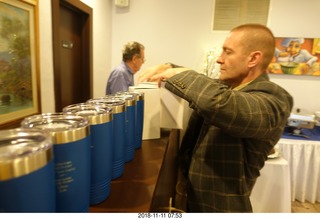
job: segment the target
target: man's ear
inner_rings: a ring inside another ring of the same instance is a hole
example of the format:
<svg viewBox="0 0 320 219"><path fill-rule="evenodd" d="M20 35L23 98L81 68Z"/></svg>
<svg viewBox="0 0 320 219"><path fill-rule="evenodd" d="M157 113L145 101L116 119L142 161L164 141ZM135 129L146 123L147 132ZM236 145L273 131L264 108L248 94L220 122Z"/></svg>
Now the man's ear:
<svg viewBox="0 0 320 219"><path fill-rule="evenodd" d="M255 52L251 52L251 55L250 53L249 58L248 67L251 68L257 65L262 62L262 59L263 55L261 51L253 51Z"/></svg>
<svg viewBox="0 0 320 219"><path fill-rule="evenodd" d="M134 55L131 60L134 64L135 63L139 57L137 56L139 55Z"/></svg>

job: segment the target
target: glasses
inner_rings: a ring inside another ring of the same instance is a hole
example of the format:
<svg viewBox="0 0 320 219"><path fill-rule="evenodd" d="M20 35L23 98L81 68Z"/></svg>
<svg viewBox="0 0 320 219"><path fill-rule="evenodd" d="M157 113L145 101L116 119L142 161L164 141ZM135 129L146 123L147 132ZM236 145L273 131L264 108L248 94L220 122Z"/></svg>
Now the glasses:
<svg viewBox="0 0 320 219"><path fill-rule="evenodd" d="M142 58L141 55L138 55L136 56L144 62L146 62L146 60L143 56Z"/></svg>

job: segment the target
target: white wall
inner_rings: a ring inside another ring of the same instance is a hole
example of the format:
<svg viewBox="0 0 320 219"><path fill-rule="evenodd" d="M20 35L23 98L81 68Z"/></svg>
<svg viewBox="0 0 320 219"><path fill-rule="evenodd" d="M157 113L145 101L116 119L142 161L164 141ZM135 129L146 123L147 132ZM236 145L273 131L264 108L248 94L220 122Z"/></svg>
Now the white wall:
<svg viewBox="0 0 320 219"><path fill-rule="evenodd" d="M269 25L277 37L297 37L316 38L320 38L319 24L317 24L320 20L320 0L271 0L271 7ZM289 91L293 95L295 103L295 108L298 108L305 112L313 113L315 111L320 110L320 99L318 96L320 93L320 76L306 76L284 75L270 75L271 80L281 85Z"/></svg>
<svg viewBox="0 0 320 219"><path fill-rule="evenodd" d="M214 0L131 0L129 9L116 9L113 5L112 10L112 58L111 63L112 67L116 66L121 61L121 49L123 44L128 41L133 40L141 41L146 47L146 57L147 61L144 65L141 70L152 65L169 61L191 67L198 71L202 71L203 59L206 51L212 47L221 46L227 33L223 31L212 31L211 24ZM285 37L296 36L314 38L319 38L320 34L317 22L320 21L320 0L271 0L269 19L269 26L277 37ZM279 84L289 91L293 96L295 100L295 108L299 108L303 111L312 113L317 110L320 110L320 100L317 96L320 92L320 77L312 76L270 75L271 80Z"/></svg>
<svg viewBox="0 0 320 219"><path fill-rule="evenodd" d="M211 31L213 0L130 0L130 8L116 8L113 0L81 0L93 9L93 49L94 97L103 96L107 78L111 70L120 63L122 46L128 41L134 40L139 41L146 46L146 62L142 68L169 61L194 68L196 70L201 71L205 52L212 47L221 46L227 33L223 31ZM278 37L298 36L315 38L320 37L320 33L316 23L320 20L320 0L271 0L271 7L268 25ZM51 1L41 1L39 2L40 14L40 57L41 91L42 108L43 112L52 112L54 108L52 46L51 15ZM320 92L320 77L312 76L270 75L271 80L286 88L295 98L295 108L300 108L304 111L313 112L320 109L320 100L317 96Z"/></svg>
<svg viewBox="0 0 320 219"><path fill-rule="evenodd" d="M52 30L51 1L39 1L39 19L39 32L40 66L40 79L41 107L43 113L50 112L54 112L55 108L54 90L53 71L53 59L52 36Z"/></svg>
<svg viewBox="0 0 320 219"><path fill-rule="evenodd" d="M112 10L112 66L116 66L121 61L121 50L123 45L128 41L135 40L140 42L145 45L146 49L145 54L147 61L141 69L160 63L169 61L183 65L201 69L203 64L204 52L212 47L212 45L222 43L221 38L217 32L216 39L211 30L212 6L212 0L141 0L130 0L130 7L125 9L113 7Z"/></svg>

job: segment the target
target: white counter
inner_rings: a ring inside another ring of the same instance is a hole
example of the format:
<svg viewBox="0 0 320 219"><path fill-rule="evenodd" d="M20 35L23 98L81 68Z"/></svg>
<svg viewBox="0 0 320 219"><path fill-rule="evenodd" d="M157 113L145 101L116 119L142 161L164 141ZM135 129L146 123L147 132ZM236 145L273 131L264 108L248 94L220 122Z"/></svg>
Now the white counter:
<svg viewBox="0 0 320 219"><path fill-rule="evenodd" d="M181 98L175 95L170 92L164 87L158 88L157 84L151 85L153 84L149 83L144 85L132 86L129 89L130 92L136 90L144 93L145 99L144 122L143 135L143 139L151 139L160 138L160 128L171 129L180 129L182 133L181 134L182 137L183 132L186 128L192 110L189 107L188 102Z"/></svg>

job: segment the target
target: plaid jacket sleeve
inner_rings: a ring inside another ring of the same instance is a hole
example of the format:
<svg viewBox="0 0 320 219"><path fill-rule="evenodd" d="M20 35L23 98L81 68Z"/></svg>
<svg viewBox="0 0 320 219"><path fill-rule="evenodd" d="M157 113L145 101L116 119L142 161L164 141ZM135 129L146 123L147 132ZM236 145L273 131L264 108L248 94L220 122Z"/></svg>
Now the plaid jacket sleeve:
<svg viewBox="0 0 320 219"><path fill-rule="evenodd" d="M249 86L245 87L239 91L234 91L227 86L203 75L190 70L176 75L167 81L166 88L175 94L188 101L191 107L195 110L203 117L205 122L216 126L223 129L233 136L259 138L269 138L271 133L276 129L283 126L286 122L291 110L293 103L292 97L281 87L269 81L266 74L263 75L255 81Z"/></svg>
<svg viewBox="0 0 320 219"><path fill-rule="evenodd" d="M269 81L268 77L265 73L239 91L233 90L218 81L192 71L187 71L176 75L168 80L165 87L178 96L188 101L194 112L183 139L180 152L182 153L184 172L188 172L188 192L187 197L189 210L193 212L252 212L250 197L252 189L270 150L278 141L292 109L293 101L291 95L279 86Z"/></svg>

